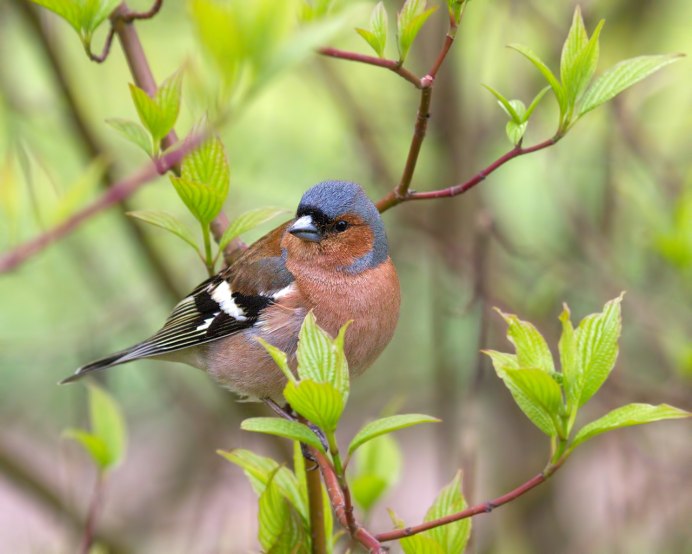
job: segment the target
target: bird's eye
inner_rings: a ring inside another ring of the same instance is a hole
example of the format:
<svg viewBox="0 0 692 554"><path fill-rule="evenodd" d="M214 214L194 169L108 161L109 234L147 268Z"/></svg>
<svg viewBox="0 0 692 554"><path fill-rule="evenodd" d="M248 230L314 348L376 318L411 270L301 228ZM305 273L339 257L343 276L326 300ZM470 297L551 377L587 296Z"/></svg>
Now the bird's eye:
<svg viewBox="0 0 692 554"><path fill-rule="evenodd" d="M334 228L336 232L340 233L345 231L349 226L348 222L343 220L340 220L335 223Z"/></svg>

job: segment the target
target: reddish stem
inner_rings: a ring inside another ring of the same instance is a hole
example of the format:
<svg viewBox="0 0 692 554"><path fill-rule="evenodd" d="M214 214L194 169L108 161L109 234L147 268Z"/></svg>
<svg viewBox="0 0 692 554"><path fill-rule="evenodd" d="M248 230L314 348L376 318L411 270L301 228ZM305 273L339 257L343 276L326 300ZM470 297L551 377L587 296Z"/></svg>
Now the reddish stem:
<svg viewBox="0 0 692 554"><path fill-rule="evenodd" d="M143 185L178 165L186 154L200 145L206 137L203 133L187 138L181 147L167 153L159 159L149 163L132 176L114 184L95 201L52 229L0 256L0 273L6 272L13 269L35 254L41 251L55 241L67 235L93 216L128 197Z"/></svg>
<svg viewBox="0 0 692 554"><path fill-rule="evenodd" d="M81 545L79 550L80 554L88 554L94 541L95 533L96 523L103 500L105 481L105 477L103 472L99 471L96 480L89 507Z"/></svg>
<svg viewBox="0 0 692 554"><path fill-rule="evenodd" d="M365 55L353 52L345 51L329 47L324 47L317 50L322 55L339 59L353 61L370 65L381 67L389 70L404 78L417 88L421 89L421 80L408 70L402 67L402 62L388 59Z"/></svg>
<svg viewBox="0 0 692 554"><path fill-rule="evenodd" d="M109 30L100 55L94 55L89 46L86 47L86 51L89 58L93 61L99 63L103 63L107 58L110 52L111 47L115 33L115 29L111 26Z"/></svg>
<svg viewBox="0 0 692 554"><path fill-rule="evenodd" d="M561 137L559 134L547 140L527 148L516 146L465 182L447 188L430 191L414 192L408 192L402 195L398 193L398 188L388 194L377 202L377 206L380 212L384 212L394 206L407 201L416 200L422 200L451 197L459 195L469 190L484 180L490 174L499 168L507 162L517 157L550 147L556 143Z"/></svg>

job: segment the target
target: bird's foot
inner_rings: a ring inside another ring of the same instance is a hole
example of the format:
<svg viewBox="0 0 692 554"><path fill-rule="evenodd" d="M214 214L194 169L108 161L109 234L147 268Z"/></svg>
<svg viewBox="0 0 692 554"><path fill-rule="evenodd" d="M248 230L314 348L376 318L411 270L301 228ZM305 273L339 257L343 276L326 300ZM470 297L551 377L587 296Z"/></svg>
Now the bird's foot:
<svg viewBox="0 0 692 554"><path fill-rule="evenodd" d="M293 410L288 403L284 408L270 398L264 399L264 403L272 409L278 416L288 420L302 423L308 426L318 438L326 451L329 452L329 445L325 434L319 427L312 423L307 421L302 418ZM301 450L305 458L313 462L317 462L309 452L309 449L305 444L301 443Z"/></svg>

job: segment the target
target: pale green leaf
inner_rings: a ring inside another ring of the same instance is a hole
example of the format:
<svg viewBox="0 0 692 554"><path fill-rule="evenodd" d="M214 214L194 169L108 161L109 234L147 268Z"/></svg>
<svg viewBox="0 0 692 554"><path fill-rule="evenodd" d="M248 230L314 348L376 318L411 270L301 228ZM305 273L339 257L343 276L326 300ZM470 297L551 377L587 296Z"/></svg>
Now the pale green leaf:
<svg viewBox="0 0 692 554"><path fill-rule="evenodd" d="M481 85L494 95L497 100L500 106L503 110L511 119L513 121L517 123L521 123L521 117L517 112L514 107L507 98L503 96L500 92L486 84Z"/></svg>
<svg viewBox="0 0 692 554"><path fill-rule="evenodd" d="M515 314L506 314L496 308L496 311L501 315L508 325L507 338L515 345L519 367L526 368L537 368L549 373L554 372L554 365L552 355L545 340L538 330L529 322L520 320Z"/></svg>
<svg viewBox="0 0 692 554"><path fill-rule="evenodd" d="M281 214L286 213L286 210L270 207L248 210L240 215L231 222L224 232L219 242L219 249L223 250L232 240Z"/></svg>
<svg viewBox="0 0 692 554"><path fill-rule="evenodd" d="M232 463L243 469L251 484L255 493L259 496L263 493L273 473L276 472L273 481L283 496L288 499L305 521L309 521L307 503L300 491L297 478L289 469L280 466L275 460L244 449L236 449L231 451L217 451L217 453Z"/></svg>
<svg viewBox="0 0 692 554"><path fill-rule="evenodd" d="M399 53L399 59L403 62L406 58L411 47L422 26L437 7L427 8L427 0L406 0L401 10L398 15L397 24L397 34Z"/></svg>
<svg viewBox="0 0 692 554"><path fill-rule="evenodd" d="M198 251L200 251L189 229L182 223L176 219L173 215L163 211L155 210L141 210L137 211L127 212L128 216L135 218L166 230L177 236Z"/></svg>
<svg viewBox="0 0 692 554"><path fill-rule="evenodd" d="M213 137L185 156L182 166L181 174L182 178L207 186L225 201L228 192L230 177L230 171L223 144L218 137Z"/></svg>
<svg viewBox="0 0 692 554"><path fill-rule="evenodd" d="M526 130L528 123L525 121L519 124L518 124L513 121L508 121L506 125L506 134L510 142L514 145L518 145L522 139Z"/></svg>
<svg viewBox="0 0 692 554"><path fill-rule="evenodd" d="M198 221L205 226L209 224L218 214L221 210L226 196L204 184L180 177L171 175L170 179L178 195Z"/></svg>
<svg viewBox="0 0 692 554"><path fill-rule="evenodd" d="M361 445L381 435L423 423L439 422L440 420L431 416L420 414L401 414L378 419L368 423L360 429L351 442L348 449L348 453L351 454Z"/></svg>
<svg viewBox="0 0 692 554"><path fill-rule="evenodd" d="M288 381L296 382L296 379L288 364L286 353L265 341L262 337L256 337L256 339L265 349L270 355L279 368L282 370Z"/></svg>
<svg viewBox="0 0 692 554"><path fill-rule="evenodd" d="M302 526L292 512L292 506L282 494L279 487L273 482L278 470L277 468L270 476L265 489L259 497L259 506L258 515L259 525L258 538L264 552L275 554L288 554L299 552L302 543L304 549L309 546L304 543L308 540L302 532Z"/></svg>
<svg viewBox="0 0 692 554"><path fill-rule="evenodd" d="M544 96L548 91L552 87L546 86L536 95L527 109L523 116L523 121L528 121L531 116L533 112Z"/></svg>
<svg viewBox="0 0 692 554"><path fill-rule="evenodd" d="M610 301L605 305L602 313L592 314L584 318L580 323L576 331L576 339L578 358L582 369L581 390L579 406L583 405L598 391L609 375L615 364L618 354L618 341L621 330L621 303L624 292L617 298Z"/></svg>
<svg viewBox="0 0 692 554"><path fill-rule="evenodd" d="M68 429L63 432L64 437L74 440L80 444L84 449L99 469L104 470L109 466L110 458L108 447L103 440L99 437L82 429Z"/></svg>
<svg viewBox="0 0 692 554"><path fill-rule="evenodd" d="M162 137L168 134L175 125L179 114L182 82L182 71L179 70L174 73L163 82L157 90L154 99L159 109L161 117L160 124L160 130Z"/></svg>
<svg viewBox="0 0 692 554"><path fill-rule="evenodd" d="M143 90L135 85L131 84L129 86L132 99L141 122L150 133L154 144L156 148L166 134L164 116L156 101L152 98Z"/></svg>
<svg viewBox="0 0 692 554"><path fill-rule="evenodd" d="M91 431L94 436L99 438L104 444L106 448L107 457L103 466L104 469L110 469L114 467L123 459L126 446L126 428L123 416L119 407L113 398L103 389L90 383L88 387L89 395L89 407Z"/></svg>
<svg viewBox="0 0 692 554"><path fill-rule="evenodd" d="M404 554L449 554L444 550L442 546L433 539L428 532L423 532L400 540L400 544ZM403 530L406 526L405 522L396 515L393 510L388 509L390 517L395 527Z"/></svg>
<svg viewBox="0 0 692 554"><path fill-rule="evenodd" d="M390 435L382 435L364 444L355 453L353 464L356 469L351 480L352 492L356 502L364 511L369 511L385 492L399 481L402 459L401 451L395 440Z"/></svg>
<svg viewBox="0 0 692 554"><path fill-rule="evenodd" d="M426 514L424 521L432 521L464 510L467 506L462 491L461 471L459 471L451 482L441 490L431 507ZM471 532L471 519L467 518L447 525L437 527L423 533L431 538L438 544L442 546L444 552L464 552Z"/></svg>
<svg viewBox="0 0 692 554"><path fill-rule="evenodd" d="M380 58L384 57L384 51L386 46L387 38L388 16L385 8L382 2L378 2L375 6L371 14L370 21L370 29L357 28L356 30L366 41L373 49Z"/></svg>
<svg viewBox="0 0 692 554"><path fill-rule="evenodd" d="M565 91L563 87L552 72L542 60L529 48L518 44L512 44L508 46L517 51L529 60L539 71L544 77L552 89L560 108L560 113L563 114L567 112L567 101Z"/></svg>
<svg viewBox="0 0 692 554"><path fill-rule="evenodd" d="M578 54L571 65L565 69L565 76L562 83L566 93L570 107L573 107L589 84L595 72L597 66L599 54L599 38L604 22L602 19L597 26L588 42Z"/></svg>
<svg viewBox="0 0 692 554"><path fill-rule="evenodd" d="M519 389L538 407L542 410L550 417L556 417L562 406L562 395L560 387L553 377L549 374L539 369L509 369L505 368L505 375L512 381L514 386Z"/></svg>
<svg viewBox="0 0 692 554"><path fill-rule="evenodd" d="M294 410L327 433L335 431L344 408L344 402L341 394L331 383L318 382L308 379L301 379L297 384L289 381L283 392L285 398Z"/></svg>
<svg viewBox="0 0 692 554"><path fill-rule="evenodd" d="M574 448L586 441L600 434L620 428L638 425L663 420L686 418L691 417L692 413L666 404L654 405L638 403L633 403L615 409L604 416L582 427L576 435L570 447Z"/></svg>
<svg viewBox="0 0 692 554"><path fill-rule="evenodd" d="M568 79L567 74L568 70L574 66L575 62L589 41L588 35L584 25L580 7L578 4L574 10L572 24L562 48L560 67L561 80L564 85Z"/></svg>
<svg viewBox="0 0 692 554"><path fill-rule="evenodd" d="M134 144L146 152L149 156L153 156L152 140L143 127L139 124L130 120L115 118L106 119L106 123L118 132L130 142Z"/></svg>
<svg viewBox="0 0 692 554"><path fill-rule="evenodd" d="M324 446L315 433L305 425L301 423L284 419L271 417L257 417L244 420L241 424L241 429L252 432L256 432L278 436L301 442L320 451L325 452Z"/></svg>
<svg viewBox="0 0 692 554"><path fill-rule="evenodd" d="M642 56L622 61L611 68L598 78L586 92L582 98L579 113L580 117L611 99L626 89L637 83L653 73L681 58L682 54L666 54L659 55Z"/></svg>
<svg viewBox="0 0 692 554"><path fill-rule="evenodd" d="M81 35L85 29L82 19L82 5L76 1L62 0L31 0L36 4L48 9L56 14L65 20Z"/></svg>
<svg viewBox="0 0 692 554"><path fill-rule="evenodd" d="M562 313L559 318L562 323L562 333L559 342L559 350L564 387L568 405L571 407L578 403L581 393L583 377L581 364L577 347L576 336L570 318L570 313L568 305L564 304Z"/></svg>

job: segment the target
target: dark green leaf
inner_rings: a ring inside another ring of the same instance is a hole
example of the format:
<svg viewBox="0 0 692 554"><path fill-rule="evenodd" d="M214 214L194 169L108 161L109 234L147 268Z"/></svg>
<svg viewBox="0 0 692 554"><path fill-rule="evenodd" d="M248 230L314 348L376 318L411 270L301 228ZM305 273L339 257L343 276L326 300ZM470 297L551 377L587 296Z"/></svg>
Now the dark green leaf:
<svg viewBox="0 0 692 554"><path fill-rule="evenodd" d="M282 437L301 442L325 453L324 447L314 432L305 425L301 423L284 419L269 417L257 417L244 420L241 424L241 429L248 431L273 435Z"/></svg>
<svg viewBox="0 0 692 554"><path fill-rule="evenodd" d="M348 453L351 454L361 445L381 435L423 423L439 422L440 420L431 416L420 414L402 414L381 418L366 424L361 429L352 440L348 449Z"/></svg>
<svg viewBox="0 0 692 554"><path fill-rule="evenodd" d="M583 96L579 112L580 117L609 100L653 73L681 58L682 54L667 54L663 55L642 56L622 61L608 70L593 83Z"/></svg>
<svg viewBox="0 0 692 554"><path fill-rule="evenodd" d="M155 210L141 210L139 211L127 212L128 216L141 220L153 225L164 229L176 235L195 249L195 251L199 252L198 246L187 227L179 221L172 215L166 212Z"/></svg>
<svg viewBox="0 0 692 554"><path fill-rule="evenodd" d="M571 448L575 448L580 444L602 433L625 427L649 423L662 420L687 418L692 416L690 412L665 404L655 406L648 404L634 403L623 406L588 424L579 430L572 443Z"/></svg>

